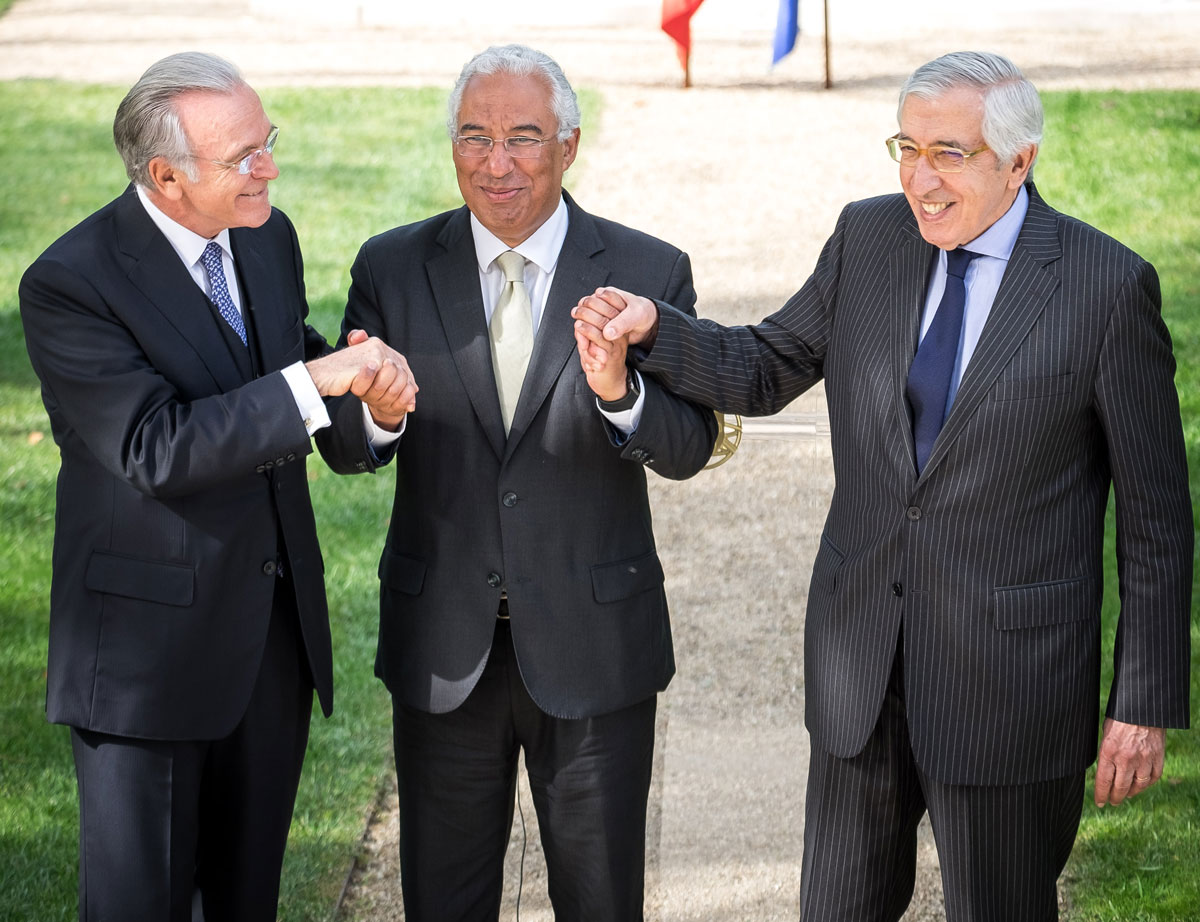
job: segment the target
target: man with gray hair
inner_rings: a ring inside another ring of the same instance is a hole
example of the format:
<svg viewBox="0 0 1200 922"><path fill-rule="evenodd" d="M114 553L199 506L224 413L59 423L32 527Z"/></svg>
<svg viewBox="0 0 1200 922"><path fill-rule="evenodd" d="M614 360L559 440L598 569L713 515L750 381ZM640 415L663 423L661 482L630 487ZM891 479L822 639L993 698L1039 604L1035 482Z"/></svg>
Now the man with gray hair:
<svg viewBox="0 0 1200 922"><path fill-rule="evenodd" d="M322 564L304 470L311 437L339 407L393 427L414 402L415 387L401 355L359 332L336 354L308 324L299 246L289 219L269 204L268 184L279 174L273 156L278 134L256 95L230 63L211 55L185 52L153 63L118 107L113 136L133 185L58 240L24 273L19 304L29 353L60 453L51 594L47 716L71 727L80 803L79 918L88 922L275 920L281 866L306 744L314 689L327 716L332 708L331 651Z"/></svg>
<svg viewBox="0 0 1200 922"><path fill-rule="evenodd" d="M344 330L361 328L404 351L422 385L422 405L398 437L364 428L362 416L348 413L317 439L329 466L346 473L375 469L394 458L398 467L393 511L381 561L381 618L376 670L392 694L400 811L400 849L405 911L408 922L481 922L498 918L519 757L523 752L547 862L550 899L559 922L628 922L642 918L646 814L653 756L656 698L675 672L670 626L646 489L646 467L667 478L689 478L708 462L716 435L715 416L632 374L585 376L577 360L570 310L581 296L607 284L640 287L687 310L695 298L687 255L661 241L585 212L562 189L563 175L575 159L580 137L579 104L559 65L541 52L513 45L489 48L466 64L450 98L450 146L465 207L369 239L353 266Z"/></svg>
<svg viewBox="0 0 1200 922"><path fill-rule="evenodd" d="M1118 242L1046 205L1029 179L1043 132L1038 93L1010 62L994 54L948 54L916 70L900 93L899 132L886 141L904 192L847 205L809 280L783 308L755 326L726 328L626 292L607 290L577 306L582 361L594 374L636 342L635 366L680 394L721 410L753 415L773 414L818 380L825 380L837 485L813 569L805 631L806 724L811 738L801 889L802 918L821 922L898 920L912 898L918 821L928 810L937 844L949 921L1043 922L1057 917L1056 882L1073 844L1081 813L1085 770L1096 757L1105 515L1110 486L1115 490L1120 601L1114 668L1098 760L1094 801L1114 804L1155 784L1163 770L1164 728L1188 725L1189 623L1193 530L1174 364L1154 267Z"/></svg>

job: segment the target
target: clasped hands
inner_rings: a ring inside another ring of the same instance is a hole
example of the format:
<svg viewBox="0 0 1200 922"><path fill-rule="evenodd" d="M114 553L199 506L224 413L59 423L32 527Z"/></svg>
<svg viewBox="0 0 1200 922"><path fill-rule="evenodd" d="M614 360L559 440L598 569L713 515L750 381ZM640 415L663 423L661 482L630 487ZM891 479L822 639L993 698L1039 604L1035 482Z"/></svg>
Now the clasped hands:
<svg viewBox="0 0 1200 922"><path fill-rule="evenodd" d="M407 413L415 411L415 401L418 388L405 358L377 337L372 337L362 330L354 330L347 336L347 346L305 364L321 397L339 396L348 392L360 398L367 406L375 423L385 430L396 431Z"/></svg>
<svg viewBox="0 0 1200 922"><path fill-rule="evenodd" d="M571 313L575 320L574 331L578 354L589 385L601 400L617 401L626 394L626 356L629 345L651 343L657 330L658 314L657 306L650 300L613 287L604 287L581 299Z"/></svg>

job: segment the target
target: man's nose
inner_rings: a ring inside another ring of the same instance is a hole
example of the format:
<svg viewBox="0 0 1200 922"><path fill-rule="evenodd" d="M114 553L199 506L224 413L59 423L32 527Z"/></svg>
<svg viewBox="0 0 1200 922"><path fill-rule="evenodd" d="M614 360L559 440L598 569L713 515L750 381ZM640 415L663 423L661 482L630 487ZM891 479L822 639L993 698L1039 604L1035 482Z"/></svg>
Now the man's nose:
<svg viewBox="0 0 1200 922"><path fill-rule="evenodd" d="M264 150L256 159L251 169L251 174L255 177L270 180L277 178L279 174L279 170L272 153Z"/></svg>
<svg viewBox="0 0 1200 922"><path fill-rule="evenodd" d="M487 156L487 164L490 172L496 176L505 175L513 169L513 159L505 146L504 142L500 140L495 140Z"/></svg>
<svg viewBox="0 0 1200 922"><path fill-rule="evenodd" d="M927 157L921 156L913 168L910 183L913 189L918 192L936 189L942 184L941 174L933 168Z"/></svg>

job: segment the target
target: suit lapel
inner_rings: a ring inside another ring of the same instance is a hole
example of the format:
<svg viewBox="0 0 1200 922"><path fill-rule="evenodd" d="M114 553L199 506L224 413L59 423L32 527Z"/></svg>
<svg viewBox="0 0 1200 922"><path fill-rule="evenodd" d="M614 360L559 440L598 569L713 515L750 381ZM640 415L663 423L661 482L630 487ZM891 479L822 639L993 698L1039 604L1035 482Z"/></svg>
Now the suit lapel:
<svg viewBox="0 0 1200 922"><path fill-rule="evenodd" d="M443 250L427 260L426 268L430 284L455 365L480 423L497 457L503 458L506 441L493 369L490 345L468 212L464 205L447 223L436 240Z"/></svg>
<svg viewBox="0 0 1200 922"><path fill-rule="evenodd" d="M131 186L118 204L116 222L119 249L132 261L127 278L178 332L212 376L218 392L227 392L243 384L245 380L214 321L214 312L208 300L196 284L171 245L154 224L142 206Z"/></svg>
<svg viewBox="0 0 1200 922"><path fill-rule="evenodd" d="M1060 280L1047 270L1047 266L1061 257L1061 246L1057 236L1057 214L1047 206L1030 183L1028 187L1030 195L1029 208L974 354L963 375L959 390L945 424L933 447L922 477L937 465L955 439L961 435L969 421L1044 309L1047 302L1060 285Z"/></svg>
<svg viewBox="0 0 1200 922"><path fill-rule="evenodd" d="M590 216L582 210L568 197L569 219L568 231L556 264L554 279L543 310L533 351L509 435L507 451L509 455L541 407L569 359L575 354L574 322L569 313L581 296L605 284L608 278L608 269L592 258L605 248Z"/></svg>
<svg viewBox="0 0 1200 922"><path fill-rule="evenodd" d="M891 333L894 392L893 400L896 413L895 421L900 434L900 440L888 443L903 446L903 457L896 460L911 474L916 474L915 447L912 425L912 417L906 394L907 378L915 353L921 315L933 262L936 257L936 248L924 241L909 221L904 225L909 238L892 254L889 265L890 284L887 289L895 300L891 312Z"/></svg>
<svg viewBox="0 0 1200 922"><path fill-rule="evenodd" d="M244 227L230 230L231 247L234 253L243 312L247 319L247 326L252 332L252 344L256 344L263 369L279 368L288 364L284 336L291 321L298 313L280 302L280 287L272 281L276 276L271 270L270 262L262 249L260 237Z"/></svg>

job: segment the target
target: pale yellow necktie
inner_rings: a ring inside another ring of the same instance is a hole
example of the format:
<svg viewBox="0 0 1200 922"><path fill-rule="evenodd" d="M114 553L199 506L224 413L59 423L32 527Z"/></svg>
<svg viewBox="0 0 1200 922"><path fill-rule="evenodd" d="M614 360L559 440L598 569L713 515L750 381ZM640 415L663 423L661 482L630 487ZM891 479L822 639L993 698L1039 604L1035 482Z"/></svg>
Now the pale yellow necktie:
<svg viewBox="0 0 1200 922"><path fill-rule="evenodd" d="M490 324L491 350L501 408L506 434L510 429L533 346L533 334L530 297L524 283L524 270L526 259L511 249L499 255L495 260L505 274L506 283L492 316Z"/></svg>

